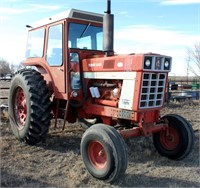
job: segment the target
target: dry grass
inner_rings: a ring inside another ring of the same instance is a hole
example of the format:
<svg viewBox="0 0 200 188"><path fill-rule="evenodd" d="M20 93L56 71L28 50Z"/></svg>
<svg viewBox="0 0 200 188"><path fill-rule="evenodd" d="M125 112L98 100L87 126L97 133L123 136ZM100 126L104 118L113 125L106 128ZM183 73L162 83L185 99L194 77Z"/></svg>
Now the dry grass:
<svg viewBox="0 0 200 188"><path fill-rule="evenodd" d="M200 114L199 103L197 101L191 104L175 103L171 103L162 110L162 114L176 113L185 117L192 125L195 131L195 145L193 151L188 157L181 161L172 161L159 155L153 145L151 136L146 138L142 137L126 140L129 160L128 167L125 176L121 177L118 181L111 185L105 182L97 180L90 176L87 172L82 161L80 151L80 142L83 131L75 124L68 126L65 131L62 131L62 121L60 121L58 129L54 129L54 123L52 120L52 125L46 142L37 146L29 146L19 142L13 135L8 122L1 122L0 126L1 140L0 138L1 160L1 187L97 187L95 188L104 187L200 187L200 165L199 161L200 155L199 150L200 144L199 140L200 136Z"/></svg>

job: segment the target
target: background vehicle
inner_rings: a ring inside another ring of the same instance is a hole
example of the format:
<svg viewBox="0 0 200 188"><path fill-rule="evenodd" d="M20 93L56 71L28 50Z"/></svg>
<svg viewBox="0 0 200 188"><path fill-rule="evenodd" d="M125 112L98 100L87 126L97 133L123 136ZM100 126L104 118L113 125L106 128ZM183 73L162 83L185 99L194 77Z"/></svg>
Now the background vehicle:
<svg viewBox="0 0 200 188"><path fill-rule="evenodd" d="M64 122L63 129L65 126L65 122L79 122L88 128L83 135L81 143L81 152L84 164L91 175L97 178L112 182L125 172L127 165L127 155L126 146L123 138L139 136L146 136L153 135L154 145L160 154L171 159L181 159L187 156L190 152L194 142L194 135L191 125L182 117L178 115L172 114L160 117L160 110L164 105L166 85L168 77L168 73L171 69L172 61L171 57L152 53L144 54L115 55L113 48L113 23L114 17L111 13L110 8L110 1L108 0L108 7L104 16L99 14L73 9L68 11L63 14L43 20L35 25L30 26L26 55L26 59L23 64L26 66L34 66L36 69L23 69L18 71L12 80L9 97L9 107L10 121L13 132L18 139L27 143L33 145L45 140L50 125L50 121L53 115L57 123L57 118L63 118Z"/></svg>
<svg viewBox="0 0 200 188"><path fill-rule="evenodd" d="M9 81L12 79L12 74L7 74L4 76L0 77L0 80L4 80Z"/></svg>

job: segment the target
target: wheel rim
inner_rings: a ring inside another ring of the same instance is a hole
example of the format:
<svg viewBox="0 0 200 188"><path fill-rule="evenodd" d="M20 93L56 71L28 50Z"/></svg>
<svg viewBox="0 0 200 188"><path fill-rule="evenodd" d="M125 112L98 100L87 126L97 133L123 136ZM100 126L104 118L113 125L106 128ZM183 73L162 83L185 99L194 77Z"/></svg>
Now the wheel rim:
<svg viewBox="0 0 200 188"><path fill-rule="evenodd" d="M96 141L92 141L92 143L91 141L88 148L88 152L89 158L91 162L94 167L100 170L101 169L105 168L105 167L107 163L107 155L105 150L103 146L100 142Z"/></svg>
<svg viewBox="0 0 200 188"><path fill-rule="evenodd" d="M168 132L166 131L162 131L160 135L160 139L161 143L165 149L169 150L173 150L179 145L180 141L180 136L177 130L173 127L169 126L168 128Z"/></svg>
<svg viewBox="0 0 200 188"><path fill-rule="evenodd" d="M15 119L17 123L17 127L20 129L21 129L25 126L27 115L27 110L26 99L23 89L20 87L19 86L16 90L14 100L15 107L14 112Z"/></svg>

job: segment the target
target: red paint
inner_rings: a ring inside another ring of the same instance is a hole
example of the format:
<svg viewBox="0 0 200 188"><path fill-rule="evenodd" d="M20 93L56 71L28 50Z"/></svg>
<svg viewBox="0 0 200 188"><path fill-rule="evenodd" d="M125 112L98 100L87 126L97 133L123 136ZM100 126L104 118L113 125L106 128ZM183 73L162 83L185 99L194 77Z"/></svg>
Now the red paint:
<svg viewBox="0 0 200 188"><path fill-rule="evenodd" d="M96 140L89 142L88 151L88 155L91 163L96 169L100 170L104 168L105 168L105 167L107 163L107 155L105 150L102 144L98 141L94 141Z"/></svg>
<svg viewBox="0 0 200 188"><path fill-rule="evenodd" d="M18 128L20 129L24 127L26 122L27 114L26 98L23 90L21 87L18 87L16 90L16 94L14 99L15 109L15 116L18 121L18 126L19 126Z"/></svg>
<svg viewBox="0 0 200 188"><path fill-rule="evenodd" d="M168 129L168 131L161 131L160 134L160 141L163 147L168 150L173 150L179 145L180 141L180 136L178 132L178 130L171 126L169 126Z"/></svg>
<svg viewBox="0 0 200 188"><path fill-rule="evenodd" d="M69 48L68 43L68 27L71 22L87 24L91 24L95 26L102 26L102 23L93 22L84 20L80 20L73 18L64 18L54 23L52 22L43 26L45 30L43 56L39 58L29 58L25 60L23 64L27 66L35 66L44 78L50 91L52 103L52 112L54 113L54 117L59 118L65 118L69 122L74 122L79 118L85 118L89 117L93 118L100 117L105 124L112 125L122 119L129 120L131 123L136 125L138 129L129 130L130 134L125 131L124 136L147 135L155 131L162 130L162 128L153 127L154 124L159 121L160 111L163 105L158 107L147 108L141 109L140 106L141 92L143 73L155 73L155 70L144 70L144 62L145 56L161 56L153 53L143 54L115 55L107 57L103 51L88 50ZM62 65L58 66L49 66L46 59L48 44L48 31L50 27L57 24L63 24ZM120 94L123 88L123 79L117 76L118 72L121 76L124 73L133 73L134 78L126 78L133 80L134 87L132 103L128 109L119 109ZM72 71L79 73L82 79L80 82L81 87L77 89L72 89L71 84L71 75ZM84 73L95 73L102 73L101 75L107 74L110 72L114 72L113 77L109 77L108 79L103 78L84 78ZM24 106L22 103L22 110L17 110L21 125L25 124L26 116L26 106L24 102ZM100 98L92 98L89 88L91 87L97 87L100 94ZM80 61L73 60L78 63L70 63L70 53L77 53ZM166 73L166 81L168 80L167 73L170 71L160 71L156 70L157 73ZM66 104L69 100L69 109L66 109ZM36 30L39 28L35 28L31 30Z"/></svg>

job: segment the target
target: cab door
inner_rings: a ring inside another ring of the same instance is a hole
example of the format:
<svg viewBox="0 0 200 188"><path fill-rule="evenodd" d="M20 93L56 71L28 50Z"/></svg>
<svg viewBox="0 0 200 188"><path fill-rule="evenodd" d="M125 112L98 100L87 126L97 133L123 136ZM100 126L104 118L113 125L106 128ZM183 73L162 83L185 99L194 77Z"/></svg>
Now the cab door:
<svg viewBox="0 0 200 188"><path fill-rule="evenodd" d="M64 29L64 22L62 22L55 24L48 27L47 41L46 52L46 61L48 65L51 75L52 79L51 77L53 83L52 84L54 88L55 96L59 96L60 94L58 93L66 93L66 89L65 84L66 86L65 80L65 76L64 49L63 37Z"/></svg>

